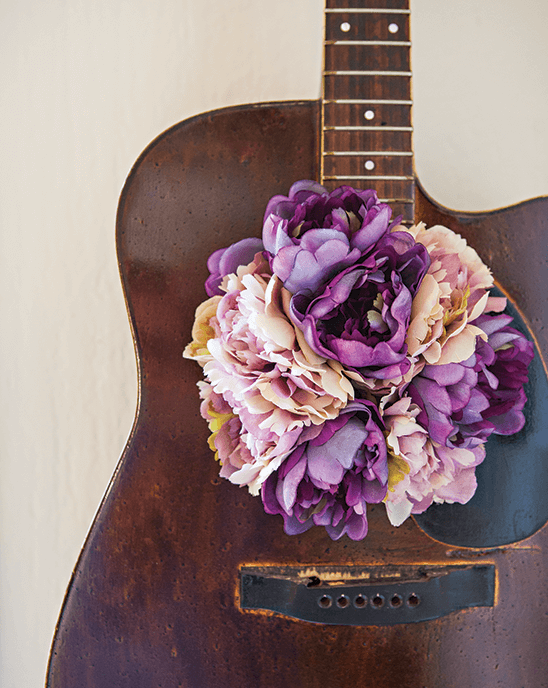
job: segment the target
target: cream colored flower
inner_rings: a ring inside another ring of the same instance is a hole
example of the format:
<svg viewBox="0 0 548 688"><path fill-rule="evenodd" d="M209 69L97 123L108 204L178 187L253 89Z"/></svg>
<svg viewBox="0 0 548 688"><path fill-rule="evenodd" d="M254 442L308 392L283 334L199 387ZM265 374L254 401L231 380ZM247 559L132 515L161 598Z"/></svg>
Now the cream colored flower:
<svg viewBox="0 0 548 688"><path fill-rule="evenodd" d="M195 320L192 329L192 335L193 339L186 347L183 353L183 357L198 361L197 362L203 367L207 361L212 360L212 357L207 347L208 341L216 336L217 333L215 328L217 308L222 296L213 296L198 306L195 313Z"/></svg>
<svg viewBox="0 0 548 688"><path fill-rule="evenodd" d="M485 455L485 449L483 444L470 449L444 447L432 441L423 427L415 421L420 411L419 407L411 402L411 397L404 397L383 409L382 416L386 426L389 473L388 491L384 501L390 522L395 526L399 526L413 513L417 514L425 511L432 503L453 502L465 503L470 500L476 489L475 467L482 461Z"/></svg>
<svg viewBox="0 0 548 688"><path fill-rule="evenodd" d="M432 263L413 300L410 323L407 335L408 354L414 357L421 356L428 364L443 364L464 361L474 353L477 336L487 337L482 330L471 323L487 310L504 310L505 299L489 298L489 289L494 285L490 270L482 261L475 250L459 235L444 226L434 226L427 230L423 222L407 230L416 240L427 248Z"/></svg>
<svg viewBox="0 0 548 688"><path fill-rule="evenodd" d="M227 477L233 482L247 485L254 494L262 483L287 455L304 429L320 425L338 414L354 396L353 386L343 373L341 365L316 354L307 344L300 330L294 326L288 315L291 296L277 277L272 276L267 262L258 254L252 263L238 268L237 273L226 276L222 284L225 295L212 297L197 310L192 342L185 351L185 356L197 360L204 368L204 374L214 393L222 397L241 424L241 438L250 456ZM217 420L207 411L207 419L216 431ZM228 424L214 440L217 445L228 428ZM232 456L230 465L236 467L238 462Z"/></svg>

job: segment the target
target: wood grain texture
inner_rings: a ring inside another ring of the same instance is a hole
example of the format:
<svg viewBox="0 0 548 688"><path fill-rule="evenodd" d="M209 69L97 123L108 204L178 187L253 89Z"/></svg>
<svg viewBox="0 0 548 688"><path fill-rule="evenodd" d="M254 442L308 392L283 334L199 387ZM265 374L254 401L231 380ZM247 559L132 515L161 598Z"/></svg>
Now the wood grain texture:
<svg viewBox="0 0 548 688"><path fill-rule="evenodd" d="M429 538L410 520L395 530L387 521L382 506L370 509L370 535L360 544L344 538L333 543L319 527L295 538L284 535L280 518L265 514L259 499L217 477L218 468L207 446L207 426L200 416L196 383L202 375L198 366L180 355L189 338L195 308L205 297L206 259L213 250L259 232L266 202L274 193L286 193L295 179L318 177L318 102L243 107L210 113L179 124L158 138L137 161L122 193L117 224L119 261L140 366L140 398L138 416L127 447L76 566L57 629L47 680L48 688L147 688L158 686L193 688L342 688L352 684L361 688L546 687L546 639L548 635L548 596L540 583L548 570L547 528L520 544L486 551L451 548ZM471 609L435 621L396 627L327 627L260 613L243 613L237 606L238 570L241 565L345 565L481 563L494 563L498 570L496 607ZM538 299L538 285L547 282L546 224L548 199L541 199L492 213L464 214L439 208L418 188L416 213L429 224L442 223L462 233L494 270L501 284L518 302L538 338L544 355L548 354L546 299Z"/></svg>

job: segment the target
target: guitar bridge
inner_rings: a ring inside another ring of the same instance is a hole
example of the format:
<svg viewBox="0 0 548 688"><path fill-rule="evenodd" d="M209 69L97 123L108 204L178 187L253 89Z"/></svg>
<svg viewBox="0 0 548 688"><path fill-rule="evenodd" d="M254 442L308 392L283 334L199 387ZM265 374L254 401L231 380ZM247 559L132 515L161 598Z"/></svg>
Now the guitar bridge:
<svg viewBox="0 0 548 688"><path fill-rule="evenodd" d="M494 605L495 565L478 565L446 566L310 567L257 567L241 566L240 571L240 608L246 611L268 611L288 617L314 623L365 626L391 625L432 620L463 609Z"/></svg>

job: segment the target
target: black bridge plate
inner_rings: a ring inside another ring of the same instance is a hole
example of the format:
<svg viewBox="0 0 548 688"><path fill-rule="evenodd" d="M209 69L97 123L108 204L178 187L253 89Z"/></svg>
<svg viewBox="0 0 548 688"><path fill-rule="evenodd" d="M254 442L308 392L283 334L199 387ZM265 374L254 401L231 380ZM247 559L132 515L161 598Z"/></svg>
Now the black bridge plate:
<svg viewBox="0 0 548 688"><path fill-rule="evenodd" d="M292 618L315 623L366 626L389 625L427 621L467 608L494 605L495 565L472 565L466 566L345 567L240 567L240 607L244 610L268 610Z"/></svg>

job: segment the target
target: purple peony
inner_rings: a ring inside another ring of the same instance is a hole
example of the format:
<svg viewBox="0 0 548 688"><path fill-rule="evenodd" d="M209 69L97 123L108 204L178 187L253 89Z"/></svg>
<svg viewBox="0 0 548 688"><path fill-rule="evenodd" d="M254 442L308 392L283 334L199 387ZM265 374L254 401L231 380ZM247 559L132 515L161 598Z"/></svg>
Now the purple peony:
<svg viewBox="0 0 548 688"><path fill-rule="evenodd" d="M494 350L494 360L479 373L479 388L489 401L489 406L482 414L483 418L491 423L496 434L510 435L520 431L526 421L522 412L526 400L526 396L523 387L528 380L528 367L534 357L534 345L515 329L508 326L512 319L510 315L483 315L473 323L479 327L488 335L488 345Z"/></svg>
<svg viewBox="0 0 548 688"><path fill-rule="evenodd" d="M303 533L314 525L323 525L332 539L337 539L346 533L352 540L361 540L366 536L368 528L366 513L367 503L379 503L386 497L388 474L386 442L383 432L384 427L375 404L361 399L350 402L335 419L326 421L316 437L300 444L283 462L277 472L271 474L263 485L261 493L266 513L283 515L286 534Z"/></svg>
<svg viewBox="0 0 548 688"><path fill-rule="evenodd" d="M406 338L413 298L430 264L426 248L417 242L406 232L397 231L385 235L355 264L342 270L313 295L301 292L294 295L291 304L291 317L303 332L307 342L319 355L339 361L346 368L356 371L361 378L388 381L402 376L408 371L411 363L407 355Z"/></svg>
<svg viewBox="0 0 548 688"><path fill-rule="evenodd" d="M486 441L494 429L492 425L483 419L482 413L490 406L488 400L478 387L478 373L486 363L490 363L494 358L492 350L479 338L475 353L466 361L441 365L426 365L420 373L413 378L408 388L408 394L421 410L416 421L426 429L431 439L441 445L449 447L460 447L470 449Z"/></svg>
<svg viewBox="0 0 548 688"><path fill-rule="evenodd" d="M486 441L492 433L510 435L520 430L525 423L522 411L526 400L523 386L527 379L527 368L533 357L533 345L523 335L507 325L513 318L505 315L492 316L484 315L473 322L487 334L487 342L478 336L474 353L467 361L442 365L427 365L409 384L408 393L421 410L417 420L428 432L432 440L448 447L472 448Z"/></svg>
<svg viewBox="0 0 548 688"><path fill-rule="evenodd" d="M208 296L223 295L224 291L220 287L224 277L232 273L236 273L238 266L247 265L252 262L257 252L263 251L263 244L260 239L254 237L247 238L235 243L228 247L219 249L211 254L207 262L207 266L210 274L205 283L205 289Z"/></svg>
<svg viewBox="0 0 548 688"><path fill-rule="evenodd" d="M372 190L359 191L343 185L329 194L318 182L303 180L292 185L288 197L278 195L272 198L267 206L264 218L263 233L264 247L270 255L271 268L291 293L303 292L314 293L325 282L346 267L354 263L383 236L389 231L392 211L388 205L379 202L376 193Z"/></svg>

